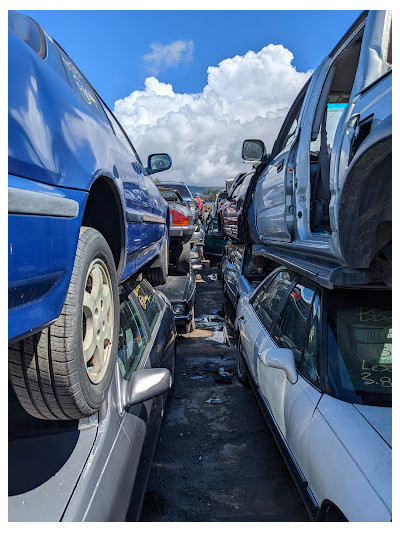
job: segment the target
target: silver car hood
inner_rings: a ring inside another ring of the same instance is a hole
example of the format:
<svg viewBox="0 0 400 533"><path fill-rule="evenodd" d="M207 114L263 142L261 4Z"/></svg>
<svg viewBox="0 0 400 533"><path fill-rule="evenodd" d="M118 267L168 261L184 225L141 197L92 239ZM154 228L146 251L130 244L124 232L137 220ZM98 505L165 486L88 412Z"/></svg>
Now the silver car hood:
<svg viewBox="0 0 400 533"><path fill-rule="evenodd" d="M353 404L354 406L360 413L386 442L392 448L392 413L391 409L382 409L381 407L371 406L365 405Z"/></svg>

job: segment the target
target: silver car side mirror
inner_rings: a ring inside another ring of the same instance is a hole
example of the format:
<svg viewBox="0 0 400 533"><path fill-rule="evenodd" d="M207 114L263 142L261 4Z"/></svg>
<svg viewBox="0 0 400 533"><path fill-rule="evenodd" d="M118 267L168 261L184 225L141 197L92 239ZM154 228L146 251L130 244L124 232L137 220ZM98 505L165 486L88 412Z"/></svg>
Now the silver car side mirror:
<svg viewBox="0 0 400 533"><path fill-rule="evenodd" d="M266 366L283 370L285 371L287 378L292 384L296 383L298 378L295 363L295 359L293 351L291 349L281 348L272 348L265 350L259 354L259 360Z"/></svg>
<svg viewBox="0 0 400 533"><path fill-rule="evenodd" d="M169 370L164 368L157 368L153 369L145 369L134 372L129 382L129 387L127 391L127 395L125 405L126 410L132 406L150 399L167 392L172 385L172 378Z"/></svg>
<svg viewBox="0 0 400 533"><path fill-rule="evenodd" d="M254 139L248 139L243 142L242 149L242 159L245 161L262 161L265 154L265 146L262 140Z"/></svg>

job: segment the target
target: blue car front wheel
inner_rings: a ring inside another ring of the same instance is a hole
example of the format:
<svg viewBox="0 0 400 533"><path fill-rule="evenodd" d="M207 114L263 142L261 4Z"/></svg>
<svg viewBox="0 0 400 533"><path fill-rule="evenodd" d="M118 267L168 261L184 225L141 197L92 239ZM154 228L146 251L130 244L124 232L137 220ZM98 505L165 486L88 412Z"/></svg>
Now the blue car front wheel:
<svg viewBox="0 0 400 533"><path fill-rule="evenodd" d="M88 227L81 227L72 275L66 299L61 314L53 325L40 332L9 347L9 369L10 381L21 404L29 414L37 418L58 420L77 419L89 416L98 410L105 399L112 379L117 355L119 328L119 301L116 270L112 253L104 237L95 229Z"/></svg>

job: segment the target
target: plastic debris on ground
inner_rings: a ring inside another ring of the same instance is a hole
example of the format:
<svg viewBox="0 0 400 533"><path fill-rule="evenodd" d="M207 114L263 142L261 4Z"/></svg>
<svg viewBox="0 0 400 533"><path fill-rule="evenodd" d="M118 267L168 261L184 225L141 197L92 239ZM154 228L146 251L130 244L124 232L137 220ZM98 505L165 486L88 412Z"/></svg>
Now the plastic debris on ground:
<svg viewBox="0 0 400 533"><path fill-rule="evenodd" d="M205 340L209 341L213 341L217 343L224 344L225 344L225 339L224 332L222 331L215 331L213 335L209 337L205 337Z"/></svg>
<svg viewBox="0 0 400 533"><path fill-rule="evenodd" d="M218 373L217 374L214 378L214 381L218 383L222 383L231 384L232 382L232 375L228 372L224 371L223 367L222 367L218 369Z"/></svg>
<svg viewBox="0 0 400 533"><path fill-rule="evenodd" d="M227 398L212 398L214 399L210 399L206 400L206 403L213 404L220 404L228 402L230 400Z"/></svg>

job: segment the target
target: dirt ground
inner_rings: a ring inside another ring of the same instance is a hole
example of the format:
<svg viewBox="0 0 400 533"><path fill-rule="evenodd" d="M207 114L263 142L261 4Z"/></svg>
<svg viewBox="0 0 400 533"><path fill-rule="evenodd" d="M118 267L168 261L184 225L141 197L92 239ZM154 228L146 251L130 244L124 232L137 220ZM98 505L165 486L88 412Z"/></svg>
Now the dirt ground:
<svg viewBox="0 0 400 533"><path fill-rule="evenodd" d="M221 282L208 280L207 275L218 270L206 264L198 280L195 305L196 329L193 333L179 336L177 348L176 385L174 395L167 406L151 471L140 521L308 521L308 515L251 390L239 383L236 374L236 349L224 343L230 334L229 318L224 329L224 314L231 316L233 307L224 304ZM209 400L218 400L224 403L213 403Z"/></svg>

